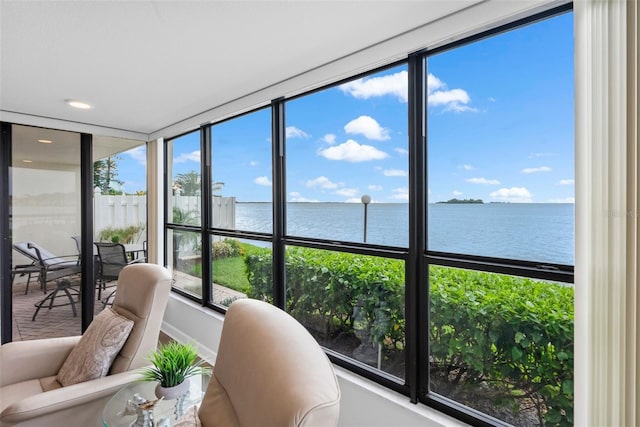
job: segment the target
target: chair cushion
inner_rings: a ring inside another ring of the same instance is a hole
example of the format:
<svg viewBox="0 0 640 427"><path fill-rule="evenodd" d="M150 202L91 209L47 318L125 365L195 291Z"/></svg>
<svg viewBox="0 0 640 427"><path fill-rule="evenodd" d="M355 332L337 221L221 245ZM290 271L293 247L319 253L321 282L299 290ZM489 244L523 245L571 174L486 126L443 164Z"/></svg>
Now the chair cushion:
<svg viewBox="0 0 640 427"><path fill-rule="evenodd" d="M94 318L76 347L71 352L58 373L56 378L63 387L102 377L107 374L116 356L121 349L128 337L134 322L118 314L109 307Z"/></svg>

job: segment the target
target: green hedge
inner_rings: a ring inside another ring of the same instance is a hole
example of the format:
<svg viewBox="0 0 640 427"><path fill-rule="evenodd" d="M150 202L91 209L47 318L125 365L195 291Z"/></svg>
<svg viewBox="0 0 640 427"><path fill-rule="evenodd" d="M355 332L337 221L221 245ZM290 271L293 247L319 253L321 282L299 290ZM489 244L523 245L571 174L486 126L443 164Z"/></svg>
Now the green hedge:
<svg viewBox="0 0 640 427"><path fill-rule="evenodd" d="M511 393L516 403L520 398L518 392L537 403L538 417L548 425L573 425L573 287L497 274L439 267L430 267L431 322L430 333L432 368L446 372L448 380L454 383L491 383Z"/></svg>
<svg viewBox="0 0 640 427"><path fill-rule="evenodd" d="M430 363L432 373L441 373L441 377L453 387L466 386L484 387L489 383L493 389L502 392L507 404L516 405L525 397L535 404L539 420L547 425L571 425L573 418L573 287L559 284L490 273L432 266L430 270ZM328 337L346 331L367 331L371 341L381 344L387 352L400 351L404 348L405 323L404 314L404 261L352 254L291 247L286 251L287 310L304 324L320 325L321 332ZM248 296L272 302L271 249L259 249L245 255L247 277L251 286ZM447 391L433 389L445 395Z"/></svg>
<svg viewBox="0 0 640 427"><path fill-rule="evenodd" d="M287 311L299 320L317 323L321 323L322 332L327 336L335 335L338 331L367 330L374 342L392 341L404 345L404 317L403 313L404 285L404 274L403 263L396 260L300 248L288 248L286 255L287 297ZM257 251L253 251L245 256L247 275L251 288L247 296L272 302L271 252L268 248Z"/></svg>

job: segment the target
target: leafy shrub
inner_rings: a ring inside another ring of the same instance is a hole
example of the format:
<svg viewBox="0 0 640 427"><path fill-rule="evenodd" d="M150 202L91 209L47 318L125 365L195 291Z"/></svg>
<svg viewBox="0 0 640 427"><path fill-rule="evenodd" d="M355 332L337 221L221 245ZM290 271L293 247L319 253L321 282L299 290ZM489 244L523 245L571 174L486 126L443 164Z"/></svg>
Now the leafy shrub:
<svg viewBox="0 0 640 427"><path fill-rule="evenodd" d="M100 242L106 242L121 243L125 244L129 243L133 243L137 241L145 228L145 224L141 224L137 225L133 225L126 227L107 227L101 230L97 237Z"/></svg>
<svg viewBox="0 0 640 427"><path fill-rule="evenodd" d="M502 392L506 401L516 405L524 398L534 403L541 425L570 425L573 420L573 287L498 274L431 266L429 271L430 295L430 364L432 373L443 372L442 378L449 383L450 389L459 385L474 385L478 389L487 384ZM405 326L404 313L404 261L360 255L290 247L286 251L287 310L304 324L321 324L326 337L341 331L367 330L372 342L383 345L386 351L401 351L404 347ZM245 255L246 274L251 286L247 296L272 302L271 249L257 249ZM447 389L435 390L447 396Z"/></svg>
<svg viewBox="0 0 640 427"><path fill-rule="evenodd" d="M525 397L536 403L539 421L551 425L572 425L573 418L573 287L505 275L431 266L430 271L430 335L432 367L444 372L448 380L455 384L490 382L506 390L523 390Z"/></svg>
<svg viewBox="0 0 640 427"><path fill-rule="evenodd" d="M287 299L287 311L303 323L322 324L321 332L328 337L340 331L365 330L369 332L371 341L381 344L385 342L404 346L404 326L403 303L404 275L403 262L395 260L352 254L291 247L286 253ZM248 296L272 302L271 252L268 248L250 252L245 258L248 279L251 286Z"/></svg>
<svg viewBox="0 0 640 427"><path fill-rule="evenodd" d="M234 239L225 239L222 241L217 241L212 244L212 251L213 259L218 259L238 256L242 256L245 251L241 244L238 240Z"/></svg>
<svg viewBox="0 0 640 427"><path fill-rule="evenodd" d="M217 259L231 257L233 254L233 248L225 241L221 241L212 243L212 253L213 259Z"/></svg>

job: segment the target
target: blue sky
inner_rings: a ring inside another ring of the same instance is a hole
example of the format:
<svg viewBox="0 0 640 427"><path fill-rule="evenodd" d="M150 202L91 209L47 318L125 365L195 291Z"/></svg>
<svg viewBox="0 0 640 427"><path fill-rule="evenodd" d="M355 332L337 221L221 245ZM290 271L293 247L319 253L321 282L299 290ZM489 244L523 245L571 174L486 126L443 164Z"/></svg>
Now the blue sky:
<svg viewBox="0 0 640 427"><path fill-rule="evenodd" d="M488 202L574 202L573 45L572 14L566 14L539 23L432 56L428 60L427 96L428 176L429 202L460 198L478 198ZM287 200L314 202L359 202L362 194L370 194L375 203L403 203L408 201L407 72L404 65L289 101L286 105ZM270 111L266 109L213 126L213 180L225 182L221 194L236 197L238 201L270 201L272 181ZM199 169L199 139L196 132L175 141L174 154L175 174ZM125 191L135 191L137 183L144 181L139 161L140 152L122 154L119 178L125 180Z"/></svg>

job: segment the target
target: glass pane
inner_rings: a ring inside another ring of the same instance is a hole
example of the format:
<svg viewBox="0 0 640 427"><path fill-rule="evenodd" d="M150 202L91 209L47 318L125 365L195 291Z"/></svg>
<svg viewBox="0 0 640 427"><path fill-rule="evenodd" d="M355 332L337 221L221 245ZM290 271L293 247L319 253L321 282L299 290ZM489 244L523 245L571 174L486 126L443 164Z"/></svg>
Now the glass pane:
<svg viewBox="0 0 640 427"><path fill-rule="evenodd" d="M571 425L573 417L573 344L574 319L573 300L574 290L572 285L483 272L431 266L429 271L430 293L430 390L514 425Z"/></svg>
<svg viewBox="0 0 640 427"><path fill-rule="evenodd" d="M13 126L11 181L12 241L13 245L12 258L13 337L15 341L77 335L81 334L80 273L79 254L74 238L80 236L81 195L80 156L80 134L21 126Z"/></svg>
<svg viewBox="0 0 640 427"><path fill-rule="evenodd" d="M137 141L113 138L94 137L94 156L94 228L95 232L94 241L120 243L130 245L139 245L140 249L147 239L147 193L146 170L146 144Z"/></svg>
<svg viewBox="0 0 640 427"><path fill-rule="evenodd" d="M199 233L177 230L167 229L166 249L168 268L172 272L173 286L202 298L202 273L201 238Z"/></svg>
<svg viewBox="0 0 640 427"><path fill-rule="evenodd" d="M566 14L429 57L427 90L428 130L429 238L429 250L574 265L574 112L573 15Z"/></svg>
<svg viewBox="0 0 640 427"><path fill-rule="evenodd" d="M286 107L286 143L287 235L353 242L364 242L404 247L408 246L408 196L407 75L406 66L400 66L287 102Z"/></svg>
<svg viewBox="0 0 640 427"><path fill-rule="evenodd" d="M169 208L167 222L177 224L200 225L201 215L201 194L202 190L201 179L201 165L200 132L195 131L183 136L167 141L167 175L168 179L167 194L167 201Z"/></svg>
<svg viewBox="0 0 640 427"><path fill-rule="evenodd" d="M212 250L213 290L213 303L227 307L236 299L245 298L249 295L255 295L260 292L259 298L272 301L271 281L272 275L271 257L272 251L270 243L258 241L213 236ZM254 270L255 264L260 266L259 275Z"/></svg>
<svg viewBox="0 0 640 427"><path fill-rule="evenodd" d="M288 246L286 250L286 261L287 311L306 327L321 345L399 378L405 378L405 357L404 274L405 266L403 261L346 253ZM263 273L264 263L271 261L266 258L261 262L251 265L249 270L258 283L267 285L267 290L270 284ZM264 298L259 291L254 297Z"/></svg>
<svg viewBox="0 0 640 427"><path fill-rule="evenodd" d="M272 231L272 171L271 148L271 109L264 109L248 114L223 122L212 127L212 186L213 192L212 227L269 233Z"/></svg>

